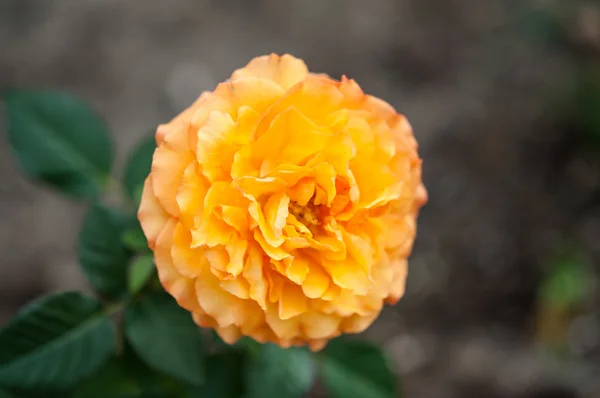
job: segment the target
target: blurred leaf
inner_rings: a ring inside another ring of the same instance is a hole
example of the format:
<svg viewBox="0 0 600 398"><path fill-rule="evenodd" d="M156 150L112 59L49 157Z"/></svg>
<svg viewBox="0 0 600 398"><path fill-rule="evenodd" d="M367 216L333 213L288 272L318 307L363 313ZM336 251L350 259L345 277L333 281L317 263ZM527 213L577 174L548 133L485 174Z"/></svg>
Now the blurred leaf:
<svg viewBox="0 0 600 398"><path fill-rule="evenodd" d="M129 156L125 170L123 180L128 195L139 203L140 194L138 197L138 191L140 191L146 178L150 173L153 154L157 144L153 133L152 135L145 137L132 151Z"/></svg>
<svg viewBox="0 0 600 398"><path fill-rule="evenodd" d="M563 27L555 12L549 8L539 7L531 8L531 4L527 4L523 3L523 7L520 11L522 16L518 18L518 24L517 29L522 31L526 37L530 37L534 40L546 45L551 45L555 46L561 44L565 41L565 32Z"/></svg>
<svg viewBox="0 0 600 398"><path fill-rule="evenodd" d="M147 283L151 276L154 269L153 255L146 255L137 258L129 268L129 275L128 282L129 292L132 294L136 294Z"/></svg>
<svg viewBox="0 0 600 398"><path fill-rule="evenodd" d="M598 70L598 66L594 64L588 67L582 68L578 75L578 80L576 84L574 97L576 106L575 111L575 116L580 125L586 139L595 144L600 144L600 73Z"/></svg>
<svg viewBox="0 0 600 398"><path fill-rule="evenodd" d="M5 391L0 389L0 398L13 398L13 395L12 395Z"/></svg>
<svg viewBox="0 0 600 398"><path fill-rule="evenodd" d="M121 243L121 237L128 223L127 217L99 202L95 202L91 207L84 221L78 244L78 257L84 271L94 289L100 293L109 297L115 297L127 291L127 265L132 253Z"/></svg>
<svg viewBox="0 0 600 398"><path fill-rule="evenodd" d="M121 358L113 357L102 369L81 383L76 390L72 398L107 398L136 397L141 395L142 391L136 382L129 375L131 371L126 365L125 361Z"/></svg>
<svg viewBox="0 0 600 398"><path fill-rule="evenodd" d="M540 299L546 306L560 310L568 309L579 304L584 300L588 293L589 281L585 265L576 259L564 260L558 262L542 282L540 286Z"/></svg>
<svg viewBox="0 0 600 398"><path fill-rule="evenodd" d="M276 397L281 398L295 398L304 396L313 385L315 378L315 367L310 353L304 349L296 348L283 349L275 345L265 344L260 347L260 353L248 363L247 380L248 398Z"/></svg>
<svg viewBox="0 0 600 398"><path fill-rule="evenodd" d="M331 341L321 354L322 364L322 375L324 383L333 398L392 398L399 397L395 382L395 378L380 347L365 341L357 341L343 338Z"/></svg>
<svg viewBox="0 0 600 398"><path fill-rule="evenodd" d="M100 303L95 299L76 292L67 292L45 297L29 305L24 309L0 331L0 385L19 388L61 388L70 386L89 375L100 367L106 360L115 347L115 329L110 319L100 311Z"/></svg>
<svg viewBox="0 0 600 398"><path fill-rule="evenodd" d="M33 389L29 389L25 390L21 389L10 389L6 392L12 395L9 397L20 398L64 398L69 396L68 391L53 390ZM3 396L0 393L0 398Z"/></svg>
<svg viewBox="0 0 600 398"><path fill-rule="evenodd" d="M166 373L183 381L196 385L201 384L204 380L203 346L200 329L192 320L190 313L178 306L173 298L164 293L145 296L128 308L125 315L125 329L126 335L133 348L139 357L152 368Z"/></svg>
<svg viewBox="0 0 600 398"><path fill-rule="evenodd" d="M135 226L124 231L121 238L123 245L127 248L132 251L137 252L149 251L148 243L145 235L138 222Z"/></svg>
<svg viewBox="0 0 600 398"><path fill-rule="evenodd" d="M168 376L155 371L149 368L131 351L130 347L126 346L123 353L116 357L112 357L108 363L98 372L91 377L80 383L75 392L73 398L152 398L177 397L182 396L184 389L179 383Z"/></svg>
<svg viewBox="0 0 600 398"><path fill-rule="evenodd" d="M190 398L235 398L242 397L244 392L243 380L244 356L241 352L230 351L211 355L206 358L206 369L207 375L205 384L198 388L193 389L190 393Z"/></svg>
<svg viewBox="0 0 600 398"><path fill-rule="evenodd" d="M75 198L94 195L101 191L110 173L113 156L112 145L104 122L83 102L65 93L48 91L24 90L8 90L3 97L7 106L8 139L26 174L35 180L44 182Z"/></svg>

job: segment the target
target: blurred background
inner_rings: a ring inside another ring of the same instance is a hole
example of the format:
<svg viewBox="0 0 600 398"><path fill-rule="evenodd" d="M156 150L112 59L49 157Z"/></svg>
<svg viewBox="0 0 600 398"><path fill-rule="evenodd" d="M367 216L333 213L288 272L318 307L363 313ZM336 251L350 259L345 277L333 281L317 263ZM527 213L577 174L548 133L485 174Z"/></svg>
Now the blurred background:
<svg viewBox="0 0 600 398"><path fill-rule="evenodd" d="M384 345L386 352L396 360L396 370L408 397L439 398L545 398L600 397L600 126L600 1L460 0L138 0L0 0L0 87L43 87L69 91L90 103L108 121L118 145L119 163L141 137L182 110L204 90L210 90L257 54L289 53L304 59L312 71L355 78L367 92L386 99L411 120L424 160L424 179L431 198L419 220L419 234L410 265L407 296L395 307L388 307L365 336ZM76 263L75 241L85 207L25 181L2 137L0 143L0 325L9 319L21 305L47 291L85 287L86 282Z"/></svg>

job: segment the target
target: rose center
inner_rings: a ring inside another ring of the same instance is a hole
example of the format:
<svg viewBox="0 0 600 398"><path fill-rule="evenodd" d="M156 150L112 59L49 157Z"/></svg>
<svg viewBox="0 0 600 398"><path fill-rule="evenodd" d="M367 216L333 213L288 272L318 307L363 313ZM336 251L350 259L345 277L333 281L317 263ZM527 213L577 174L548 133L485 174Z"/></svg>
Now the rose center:
<svg viewBox="0 0 600 398"><path fill-rule="evenodd" d="M311 203L309 203L303 206L295 202L290 202L289 207L289 212L296 217L296 219L310 229L317 227L320 223L323 215L322 213L323 211L322 206L317 206Z"/></svg>

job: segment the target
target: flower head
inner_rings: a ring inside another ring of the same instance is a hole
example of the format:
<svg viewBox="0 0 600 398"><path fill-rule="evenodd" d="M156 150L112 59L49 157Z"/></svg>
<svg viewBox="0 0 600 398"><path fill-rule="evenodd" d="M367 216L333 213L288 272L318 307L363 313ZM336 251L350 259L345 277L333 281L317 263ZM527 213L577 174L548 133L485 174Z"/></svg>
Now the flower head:
<svg viewBox="0 0 600 398"><path fill-rule="evenodd" d="M379 314L385 302L394 303L403 295L409 254L415 237L417 215L427 196L421 180L421 162L410 124L387 103L364 93L355 81L344 77L339 82L323 75L310 74L302 61L289 55L272 55L255 58L212 92L204 92L187 110L157 129L152 169L145 183L138 215L152 250L162 285L183 307L191 312L197 325L214 328L225 341L232 343L244 334L260 342L274 342L284 347L307 344L316 351L341 333L359 333L369 326Z"/></svg>

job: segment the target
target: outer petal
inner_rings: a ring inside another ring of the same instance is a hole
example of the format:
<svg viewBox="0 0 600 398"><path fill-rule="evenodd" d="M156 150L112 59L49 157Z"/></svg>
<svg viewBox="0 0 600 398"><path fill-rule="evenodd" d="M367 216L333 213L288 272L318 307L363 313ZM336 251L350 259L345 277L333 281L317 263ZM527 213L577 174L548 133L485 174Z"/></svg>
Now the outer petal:
<svg viewBox="0 0 600 398"><path fill-rule="evenodd" d="M285 91L305 78L308 74L308 69L303 61L288 54L281 56L272 53L271 55L254 58L246 67L236 70L232 75L232 80L247 77L259 77L268 79L275 82L281 86Z"/></svg>
<svg viewBox="0 0 600 398"><path fill-rule="evenodd" d="M176 198L177 191L182 179L184 171L193 160L192 153L187 151L181 153L173 151L163 144L156 149L153 157L152 168L151 172L152 176L153 190L158 200L168 213L174 216L179 216L179 209Z"/></svg>
<svg viewBox="0 0 600 398"><path fill-rule="evenodd" d="M154 249L156 241L160 233L169 219L169 215L160 204L154 194L152 187L152 174L145 181L143 189L141 202L138 212L138 218L141 224L143 230L147 238L150 248Z"/></svg>
<svg viewBox="0 0 600 398"><path fill-rule="evenodd" d="M176 299L180 306L190 311L197 313L204 313L198 302L195 292L194 279L185 277L177 271L173 265L170 253L170 249L172 245L176 219L170 219L161 232L157 240L155 252L155 261L157 268L160 281L168 292Z"/></svg>

